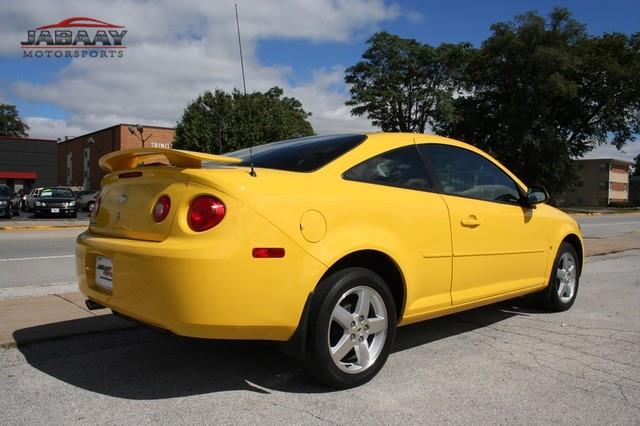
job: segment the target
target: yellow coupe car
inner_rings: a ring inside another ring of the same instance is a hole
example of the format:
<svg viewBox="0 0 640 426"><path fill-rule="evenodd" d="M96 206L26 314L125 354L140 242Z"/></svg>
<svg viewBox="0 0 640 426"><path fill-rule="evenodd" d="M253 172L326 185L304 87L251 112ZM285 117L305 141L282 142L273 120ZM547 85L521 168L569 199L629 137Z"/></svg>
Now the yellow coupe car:
<svg viewBox="0 0 640 426"><path fill-rule="evenodd" d="M301 357L309 372L325 383L339 387L357 386L371 379L384 365L394 340L396 327L536 292L542 306L555 311L569 309L576 297L584 253L580 228L571 217L545 203L549 197L542 188L526 187L516 176L480 149L451 139L429 135L394 133L375 133L363 135L318 136L275 142L221 156L161 148L142 148L106 154L99 165L107 171L89 229L77 238L76 263L79 285L90 308L108 307L118 314L185 336L221 339L255 339L281 341L287 353Z"/></svg>

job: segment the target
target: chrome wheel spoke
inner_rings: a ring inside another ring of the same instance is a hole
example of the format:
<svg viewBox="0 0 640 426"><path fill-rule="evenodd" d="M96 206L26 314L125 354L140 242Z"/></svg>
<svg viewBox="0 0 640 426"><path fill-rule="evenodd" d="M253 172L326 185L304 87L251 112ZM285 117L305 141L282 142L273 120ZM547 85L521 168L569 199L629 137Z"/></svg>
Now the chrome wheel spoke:
<svg viewBox="0 0 640 426"><path fill-rule="evenodd" d="M366 289L367 288L362 288L358 294L358 299L355 310L356 314L362 317L367 318L369 310L371 303L371 297L370 290Z"/></svg>
<svg viewBox="0 0 640 426"><path fill-rule="evenodd" d="M332 315L332 320L339 324L343 329L347 330L352 327L353 314L349 313L346 309L339 305L334 308Z"/></svg>
<svg viewBox="0 0 640 426"><path fill-rule="evenodd" d="M564 279L560 278L558 280L558 287L557 292L560 297L562 297L564 293L565 286L565 282Z"/></svg>
<svg viewBox="0 0 640 426"><path fill-rule="evenodd" d="M385 318L382 318L376 317L374 318L370 318L368 321L368 329L370 334L376 334L386 330L387 326L387 322Z"/></svg>
<svg viewBox="0 0 640 426"><path fill-rule="evenodd" d="M368 366L370 361L370 356L369 347L366 340L359 342L354 346L356 354L357 360L358 365L363 368Z"/></svg>
<svg viewBox="0 0 640 426"><path fill-rule="evenodd" d="M572 282L575 280L576 276L576 269L575 265L571 265L568 270L568 277Z"/></svg>
<svg viewBox="0 0 640 426"><path fill-rule="evenodd" d="M353 349L353 343L350 334L345 333L339 341L335 346L331 348L331 355L335 363L341 362L344 357Z"/></svg>

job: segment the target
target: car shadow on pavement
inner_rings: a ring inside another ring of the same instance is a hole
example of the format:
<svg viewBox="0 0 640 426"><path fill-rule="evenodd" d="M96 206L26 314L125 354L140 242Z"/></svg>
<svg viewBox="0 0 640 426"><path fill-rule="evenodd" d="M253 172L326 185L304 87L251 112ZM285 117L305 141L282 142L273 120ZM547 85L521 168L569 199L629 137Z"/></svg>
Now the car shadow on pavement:
<svg viewBox="0 0 640 426"><path fill-rule="evenodd" d="M319 393L336 391L319 384L301 368L300 363L282 354L273 342L204 340L178 337L158 330L132 324L128 327L61 338L47 337L46 331L71 326L75 329L82 329L85 324L89 331L91 318L87 318L17 330L14 334L17 347L31 366L52 377L77 387L101 394L127 399L140 400L161 399L234 390L245 390L260 393L275 391L297 393ZM530 315L538 312L519 302L510 301L399 328L392 352L398 352L495 324L516 315ZM25 341L25 337L36 334L45 340Z"/></svg>

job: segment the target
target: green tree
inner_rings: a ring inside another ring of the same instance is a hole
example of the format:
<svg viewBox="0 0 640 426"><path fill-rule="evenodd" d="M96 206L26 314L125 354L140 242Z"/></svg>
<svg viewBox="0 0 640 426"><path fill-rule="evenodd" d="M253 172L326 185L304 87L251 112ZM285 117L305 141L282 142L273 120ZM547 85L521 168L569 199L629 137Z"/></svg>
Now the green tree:
<svg viewBox="0 0 640 426"><path fill-rule="evenodd" d="M439 133L462 139L490 152L528 183L545 185L552 194L571 186L575 176L571 161L610 139L619 147L640 131L640 34L628 35L616 33L595 37L587 34L585 26L573 19L568 10L556 7L547 20L533 11L517 17L515 22L493 24L491 36L471 55L462 83L464 89L453 103L454 110L453 119L441 121L435 130Z"/></svg>
<svg viewBox="0 0 640 426"><path fill-rule="evenodd" d="M462 59L469 48L469 44L455 45L444 44L435 48L412 39L406 39L384 32L378 32L367 41L369 46L362 56L362 60L346 70L345 82L349 85L351 97L345 104L351 107L351 114L357 116L365 116L384 131L424 132L428 125L446 118L450 115L452 95L456 87L457 66L464 63Z"/></svg>
<svg viewBox="0 0 640 426"><path fill-rule="evenodd" d="M4 136L27 137L28 135L29 126L21 120L15 105L0 103L0 135Z"/></svg>
<svg viewBox="0 0 640 426"><path fill-rule="evenodd" d="M261 143L314 134L311 124L306 120L311 114L304 111L301 104L297 99L283 96L283 89L274 86L265 93L255 92L244 95L235 89L231 94L220 90L214 92L206 91L187 106L180 121L177 125L173 148L213 153L228 152Z"/></svg>

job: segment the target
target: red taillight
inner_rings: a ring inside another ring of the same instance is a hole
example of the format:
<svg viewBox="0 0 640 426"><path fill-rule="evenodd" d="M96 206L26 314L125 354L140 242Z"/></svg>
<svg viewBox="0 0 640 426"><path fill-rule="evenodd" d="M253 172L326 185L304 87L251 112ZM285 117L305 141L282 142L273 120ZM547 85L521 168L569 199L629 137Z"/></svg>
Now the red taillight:
<svg viewBox="0 0 640 426"><path fill-rule="evenodd" d="M253 258L283 258L285 254L285 248L253 248L252 253Z"/></svg>
<svg viewBox="0 0 640 426"><path fill-rule="evenodd" d="M155 205L153 212L153 217L156 222L162 222L167 216L169 212L171 204L170 198L166 195L162 195L158 200Z"/></svg>
<svg viewBox="0 0 640 426"><path fill-rule="evenodd" d="M225 205L219 200L210 196L199 196L193 200L189 208L188 215L188 224L191 229L197 232L201 232L209 229L217 225L225 216Z"/></svg>

